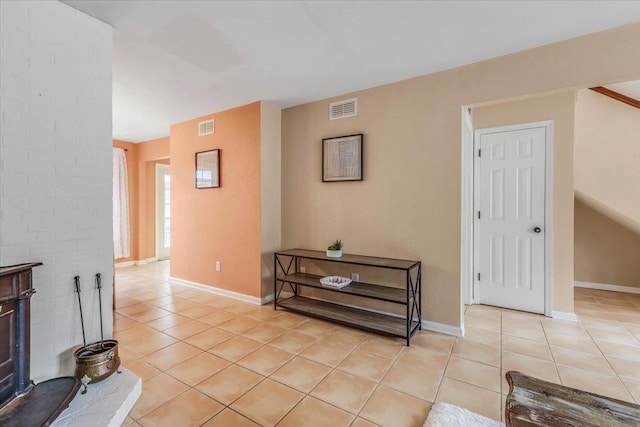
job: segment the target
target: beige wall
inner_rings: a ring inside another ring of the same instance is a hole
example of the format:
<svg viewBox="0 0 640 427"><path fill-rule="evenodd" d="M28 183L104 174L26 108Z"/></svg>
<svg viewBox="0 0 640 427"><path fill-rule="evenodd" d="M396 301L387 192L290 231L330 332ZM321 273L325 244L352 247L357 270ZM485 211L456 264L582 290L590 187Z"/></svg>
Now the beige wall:
<svg viewBox="0 0 640 427"><path fill-rule="evenodd" d="M590 90L583 90L578 93L576 112L575 147L575 187L576 193L610 217L640 234L640 110Z"/></svg>
<svg viewBox="0 0 640 427"><path fill-rule="evenodd" d="M274 252L281 249L281 119L281 109L274 104L267 102L261 102L260 123L260 162L261 178L260 182L261 192L261 263L262 297L266 296L273 292L273 274Z"/></svg>
<svg viewBox="0 0 640 427"><path fill-rule="evenodd" d="M609 284L624 286L640 287L640 236L594 209L576 197L575 204L575 281Z"/></svg>
<svg viewBox="0 0 640 427"><path fill-rule="evenodd" d="M640 78L640 24L635 24L467 66L283 110L282 124L282 247L304 247L323 250L332 239L343 238L346 252L420 259L423 263L423 308L425 319L458 327L461 318L460 271L461 106L479 104L531 94ZM321 138L364 132L364 182L321 183ZM359 110L356 118L328 121L328 103L357 95ZM573 302L557 298L553 309L572 312ZM567 200L557 202L571 207L572 191L566 191ZM564 260L556 256L556 263L572 263L572 256ZM556 228L564 226L573 228L572 219L568 224L556 223ZM571 178L561 188L574 185ZM573 168L568 157L566 167Z"/></svg>
<svg viewBox="0 0 640 427"><path fill-rule="evenodd" d="M629 286L640 286L640 270L638 263L640 256L640 110L590 90L580 90L578 94L575 121L575 188L576 192L575 231L575 279L579 281Z"/></svg>
<svg viewBox="0 0 640 427"><path fill-rule="evenodd" d="M471 111L474 129L480 129L540 121L553 120L554 167L553 172L553 300L553 308L560 311L573 312L573 230L573 157L575 90L557 94L475 108Z"/></svg>

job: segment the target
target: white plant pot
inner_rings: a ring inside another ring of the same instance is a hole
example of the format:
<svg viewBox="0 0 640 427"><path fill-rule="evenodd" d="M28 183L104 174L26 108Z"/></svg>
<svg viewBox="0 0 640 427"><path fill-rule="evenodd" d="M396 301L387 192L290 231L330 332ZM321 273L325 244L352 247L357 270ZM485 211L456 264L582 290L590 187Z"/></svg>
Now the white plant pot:
<svg viewBox="0 0 640 427"><path fill-rule="evenodd" d="M342 257L342 250L328 250L327 249L326 254L327 257L336 258Z"/></svg>

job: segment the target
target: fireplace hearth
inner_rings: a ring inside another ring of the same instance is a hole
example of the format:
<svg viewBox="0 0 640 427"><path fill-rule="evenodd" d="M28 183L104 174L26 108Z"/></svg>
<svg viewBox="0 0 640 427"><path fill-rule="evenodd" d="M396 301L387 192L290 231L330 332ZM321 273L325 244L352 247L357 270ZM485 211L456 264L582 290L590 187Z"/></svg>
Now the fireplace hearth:
<svg viewBox="0 0 640 427"><path fill-rule="evenodd" d="M42 263L30 263L4 267L0 267L0 425L4 427L28 427L49 426L66 407L76 394L80 386L80 381L74 377L62 377L49 380L34 385L30 378L30 299L35 292L32 282L32 268L42 265Z"/></svg>

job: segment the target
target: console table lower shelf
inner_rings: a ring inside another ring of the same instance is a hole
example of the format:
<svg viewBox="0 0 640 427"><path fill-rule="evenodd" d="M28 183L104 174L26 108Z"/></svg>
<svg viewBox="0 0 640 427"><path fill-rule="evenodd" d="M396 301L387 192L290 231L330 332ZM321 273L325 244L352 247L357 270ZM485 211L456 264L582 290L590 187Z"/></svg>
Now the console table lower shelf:
<svg viewBox="0 0 640 427"><path fill-rule="evenodd" d="M407 329L407 322L405 318L391 316L389 315L356 308L300 296L295 296L282 299L277 301L277 306L297 313L346 325L373 332L377 332L407 339L407 331L409 336L413 335L420 325L417 321L413 321L408 332Z"/></svg>

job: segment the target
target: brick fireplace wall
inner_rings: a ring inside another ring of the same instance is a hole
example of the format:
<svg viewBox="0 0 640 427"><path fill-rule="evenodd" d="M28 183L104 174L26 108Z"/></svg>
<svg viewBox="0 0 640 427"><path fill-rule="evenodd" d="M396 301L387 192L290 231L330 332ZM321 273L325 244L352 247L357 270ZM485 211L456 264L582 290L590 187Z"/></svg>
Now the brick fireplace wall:
<svg viewBox="0 0 640 427"><path fill-rule="evenodd" d="M82 276L82 296L89 341L99 340L98 296L92 279L97 272L102 272L106 335L112 336L111 304L113 275L112 212L112 156L111 63L112 30L110 26L57 1L4 2L0 4L0 100L0 265L40 261L45 265L34 270L34 287L38 293L32 298L31 339L31 377L36 381L73 372L73 351L82 341L76 296L73 290L73 276Z"/></svg>

